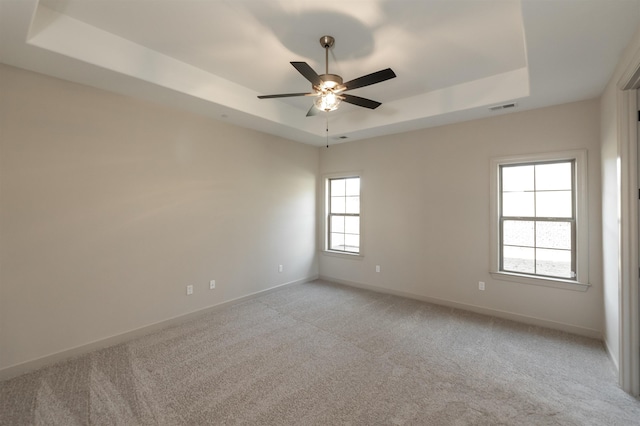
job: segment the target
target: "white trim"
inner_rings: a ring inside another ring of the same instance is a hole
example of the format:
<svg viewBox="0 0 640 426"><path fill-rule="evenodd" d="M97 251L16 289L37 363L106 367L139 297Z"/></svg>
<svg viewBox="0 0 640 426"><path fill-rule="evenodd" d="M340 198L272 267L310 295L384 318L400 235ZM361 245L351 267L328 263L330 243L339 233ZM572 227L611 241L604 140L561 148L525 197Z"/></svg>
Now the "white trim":
<svg viewBox="0 0 640 426"><path fill-rule="evenodd" d="M352 287L360 288L386 294L398 296L449 307L513 321L562 331L591 338L602 340L602 334L600 330L592 329L564 323L533 317L527 316L512 312L492 309L476 305L461 303L449 300L424 296L413 293L400 291L352 281L344 280L324 275L320 275L320 279L327 281Z"/></svg>
<svg viewBox="0 0 640 426"><path fill-rule="evenodd" d="M622 389L635 396L640 396L640 339L638 277L639 264L638 253L639 242L637 189L638 185L638 166L637 103L636 94L632 89L638 89L640 70L640 48L636 45L635 49L629 56L622 68L621 76L617 83L618 150L619 160L620 221L619 238L620 249L619 276L619 323L620 327L619 350L619 382Z"/></svg>
<svg viewBox="0 0 640 426"><path fill-rule="evenodd" d="M320 253L327 256L331 257L335 257L344 259L355 260L363 260L364 256L360 254L354 253L342 252L327 250L321 250Z"/></svg>
<svg viewBox="0 0 640 426"><path fill-rule="evenodd" d="M528 154L492 158L490 162L490 260L489 271L495 278L524 284L539 285L547 287L567 289L574 285L576 290L585 291L590 287L589 274L588 196L587 155L586 149ZM499 169L500 165L545 161L553 160L576 160L576 247L577 251L576 264L577 274L576 281L549 279L533 276L525 276L517 274L506 273L499 270L499 231L498 227L499 209Z"/></svg>
<svg viewBox="0 0 640 426"><path fill-rule="evenodd" d="M0 369L0 380L5 380L40 368L94 351L129 341L174 325L181 324L205 314L273 292L287 286L306 283L318 279L318 274L278 285L269 288L191 312L154 323L122 333L41 357Z"/></svg>
<svg viewBox="0 0 640 426"><path fill-rule="evenodd" d="M637 146L638 142L637 127L637 103L635 90L617 90L619 140L618 138L620 201L619 241L620 257L619 280L620 289L619 296L619 325L620 329L619 350L619 383L623 390L635 396L640 396L640 349L639 345L640 333L638 310L638 273L639 269L638 250L638 159Z"/></svg>
<svg viewBox="0 0 640 426"><path fill-rule="evenodd" d="M322 174L320 181L320 193L321 199L319 209L322 219L319 224L321 236L318 240L320 245L318 248L319 252L326 255L338 257L346 259L360 259L364 257L364 212L363 195L366 191L362 188L366 186L362 171L350 171L348 172L337 172ZM347 178L350 177L360 177L360 211L359 215L360 223L359 253L333 251L328 249L328 232L327 223L329 199L328 201L329 188L327 184L330 179Z"/></svg>
<svg viewBox="0 0 640 426"><path fill-rule="evenodd" d="M568 280L534 277L528 275L503 272L490 272L491 276L495 279L503 281L507 281L533 285L563 289L568 290L586 292L590 287L590 285Z"/></svg>

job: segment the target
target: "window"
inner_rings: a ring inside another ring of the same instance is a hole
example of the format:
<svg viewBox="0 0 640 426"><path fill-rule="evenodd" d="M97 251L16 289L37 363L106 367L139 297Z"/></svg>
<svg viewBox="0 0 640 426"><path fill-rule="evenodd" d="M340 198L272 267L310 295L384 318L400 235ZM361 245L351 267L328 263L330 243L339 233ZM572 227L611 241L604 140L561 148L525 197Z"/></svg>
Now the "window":
<svg viewBox="0 0 640 426"><path fill-rule="evenodd" d="M327 179L327 242L326 247L328 251L356 254L360 253L360 176L350 176L348 177L331 178Z"/></svg>
<svg viewBox="0 0 640 426"><path fill-rule="evenodd" d="M500 165L501 204L500 221L501 271L545 276L559 278L575 279L575 245L574 168L575 162L571 160L561 162L506 165Z"/></svg>
<svg viewBox="0 0 640 426"><path fill-rule="evenodd" d="M492 271L498 278L530 283L563 287L567 284L588 285L586 222L586 153L581 151L566 153L517 157L493 160L492 183L493 228L492 243Z"/></svg>

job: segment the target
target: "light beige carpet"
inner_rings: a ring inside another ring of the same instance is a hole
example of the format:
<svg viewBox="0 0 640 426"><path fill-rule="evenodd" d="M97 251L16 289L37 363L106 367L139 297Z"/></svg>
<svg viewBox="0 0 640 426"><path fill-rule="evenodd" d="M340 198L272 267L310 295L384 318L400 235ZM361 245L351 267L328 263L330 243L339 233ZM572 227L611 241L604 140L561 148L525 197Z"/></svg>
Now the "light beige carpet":
<svg viewBox="0 0 640 426"><path fill-rule="evenodd" d="M283 289L251 300L210 312L193 321L0 383L0 424L5 425L147 425L251 424L262 425L376 425L380 424L449 425L640 425L640 402L619 390L609 361L599 341L397 297L317 281Z"/></svg>

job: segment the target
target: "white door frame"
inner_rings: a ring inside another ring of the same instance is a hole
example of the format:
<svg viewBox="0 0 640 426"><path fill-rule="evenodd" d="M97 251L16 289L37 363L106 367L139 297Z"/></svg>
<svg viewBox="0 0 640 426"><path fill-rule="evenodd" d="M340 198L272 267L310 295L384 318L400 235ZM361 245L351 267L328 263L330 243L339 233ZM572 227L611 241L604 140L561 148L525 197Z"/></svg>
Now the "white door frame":
<svg viewBox="0 0 640 426"><path fill-rule="evenodd" d="M640 335L638 287L640 279L639 258L639 220L638 211L639 195L638 168L638 106L636 90L640 85L640 48L631 57L620 78L617 87L619 178L620 187L619 208L620 215L619 236L620 261L619 276L619 324L620 328L619 367L619 383L623 390L635 396L640 396Z"/></svg>

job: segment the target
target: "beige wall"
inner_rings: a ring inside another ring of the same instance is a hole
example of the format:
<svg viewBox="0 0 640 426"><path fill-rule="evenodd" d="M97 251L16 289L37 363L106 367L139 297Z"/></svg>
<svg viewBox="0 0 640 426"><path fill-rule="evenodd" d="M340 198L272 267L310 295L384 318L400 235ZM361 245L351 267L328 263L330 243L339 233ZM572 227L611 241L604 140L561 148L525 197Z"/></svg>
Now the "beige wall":
<svg viewBox="0 0 640 426"><path fill-rule="evenodd" d="M608 87L601 99L601 129L602 193L603 201L602 205L603 231L603 278L604 340L611 357L617 367L619 360L619 260L620 254L619 239L620 235L619 186L619 166L618 159L619 153L617 141L617 112L615 84Z"/></svg>
<svg viewBox="0 0 640 426"><path fill-rule="evenodd" d="M591 335L603 334L601 163L605 187L610 178L607 144L600 148L600 104L595 100L511 114L475 121L318 149L190 114L0 65L0 339L0 369L113 336L282 284L321 275L343 282L373 287ZM589 269L592 286L587 293L494 280L489 274L489 162L491 157L574 149L588 149L590 237ZM316 191L319 174L357 170L363 172L363 260L347 260L322 254L316 259ZM195 286L194 296L184 296L187 283ZM217 279L217 290L207 290L208 280ZM486 292L477 291L478 281L486 281ZM284 264L284 273L277 273L277 264Z"/></svg>
<svg viewBox="0 0 640 426"><path fill-rule="evenodd" d="M603 318L600 186L599 105L597 99L408 133L337 145L321 151L320 174L353 171L362 171L363 260L355 260L320 254L320 275L348 283L382 288L387 291L411 295L594 336L601 335ZM575 149L588 149L589 231L589 274L592 287L585 292L543 287L496 280L489 273L489 164L492 157ZM486 291L478 291L478 281L486 282ZM375 265L381 265L381 273L375 273Z"/></svg>
<svg viewBox="0 0 640 426"><path fill-rule="evenodd" d="M319 155L317 148L240 128L221 122L0 65L0 369L79 346L279 285L317 276L315 194ZM195 287L194 295L187 297L184 290L189 283ZM217 279L217 289L208 291L208 280ZM284 265L284 273L278 273L277 265Z"/></svg>

